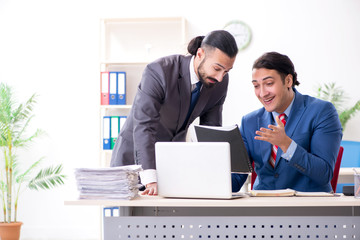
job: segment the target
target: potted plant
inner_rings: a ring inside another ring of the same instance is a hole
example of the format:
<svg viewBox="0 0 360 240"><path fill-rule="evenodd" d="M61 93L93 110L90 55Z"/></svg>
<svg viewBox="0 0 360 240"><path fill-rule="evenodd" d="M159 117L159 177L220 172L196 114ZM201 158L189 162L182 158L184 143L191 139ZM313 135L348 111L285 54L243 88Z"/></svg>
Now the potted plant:
<svg viewBox="0 0 360 240"><path fill-rule="evenodd" d="M350 118L351 119L360 109L360 100L357 101L352 107L348 108L344 108L343 105L345 101L347 98L344 91L341 87L337 87L335 83L331 82L332 83L326 83L317 87L317 97L324 100L332 102L336 109L339 115L339 117L343 130L345 129L346 124Z"/></svg>
<svg viewBox="0 0 360 240"><path fill-rule="evenodd" d="M27 163L21 162L16 151L22 148L26 148L36 138L43 134L43 130L37 129L33 134L25 135L26 131L33 116L33 108L36 103L36 94L32 95L25 103L19 104L15 102L12 90L7 84L0 83L0 146L1 150L0 161L0 195L2 204L4 221L0 225L0 240L12 240L19 239L21 223L17 219L17 209L21 192L27 188L35 190L44 189L50 189L64 183L65 176L61 174L62 170L62 165L38 169L43 158L31 163ZM17 231L14 236L10 236L12 230Z"/></svg>

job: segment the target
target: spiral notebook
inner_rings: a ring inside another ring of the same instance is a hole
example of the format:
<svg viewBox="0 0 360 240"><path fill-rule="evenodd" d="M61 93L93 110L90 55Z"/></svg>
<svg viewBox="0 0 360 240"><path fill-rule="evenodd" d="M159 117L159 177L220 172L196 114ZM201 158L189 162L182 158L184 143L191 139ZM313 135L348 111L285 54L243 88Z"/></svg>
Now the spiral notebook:
<svg viewBox="0 0 360 240"><path fill-rule="evenodd" d="M158 191L158 195L163 197L184 198L198 198L221 199L227 199L246 196L244 194L238 193L232 194L231 179L230 148L229 143L225 142L156 142L155 148Z"/></svg>

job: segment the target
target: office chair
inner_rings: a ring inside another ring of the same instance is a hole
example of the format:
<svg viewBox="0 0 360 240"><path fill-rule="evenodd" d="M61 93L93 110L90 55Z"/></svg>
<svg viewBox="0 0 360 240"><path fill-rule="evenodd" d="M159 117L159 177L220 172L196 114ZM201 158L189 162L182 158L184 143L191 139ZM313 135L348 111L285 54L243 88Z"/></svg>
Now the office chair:
<svg viewBox="0 0 360 240"><path fill-rule="evenodd" d="M331 181L332 188L334 193L336 192L336 190L338 179L339 172L344 149L341 145L339 151L337 158L334 170L333 177ZM252 165L254 170L251 174L251 190L253 189L253 185L256 179L257 175L255 171L254 164L254 162L252 162Z"/></svg>
<svg viewBox="0 0 360 240"><path fill-rule="evenodd" d="M253 172L251 174L251 190L253 190L253 186L256 179L257 175L255 171L254 160L252 163Z"/></svg>
<svg viewBox="0 0 360 240"><path fill-rule="evenodd" d="M360 142L358 141L352 141L344 140L341 142L341 146L343 146L345 150L343 156L343 160L341 164L341 167L344 168L360 167Z"/></svg>
<svg viewBox="0 0 360 240"><path fill-rule="evenodd" d="M340 146L339 152L337 158L334 170L333 177L331 181L331 183L333 190L334 194L336 191L337 185L339 172L342 159L344 149L343 146Z"/></svg>
<svg viewBox="0 0 360 240"><path fill-rule="evenodd" d="M360 142L356 141L342 140L341 145L342 146L344 147L344 151L340 168L359 168L360 166ZM344 186L353 186L354 184L353 182L349 182L347 183L338 183L337 186L337 193L341 193Z"/></svg>

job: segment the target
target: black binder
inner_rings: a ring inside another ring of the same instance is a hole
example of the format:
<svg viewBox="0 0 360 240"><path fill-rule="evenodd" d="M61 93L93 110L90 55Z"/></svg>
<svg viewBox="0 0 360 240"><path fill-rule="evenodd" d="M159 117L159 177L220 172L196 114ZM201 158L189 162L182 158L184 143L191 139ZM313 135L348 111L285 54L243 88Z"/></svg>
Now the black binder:
<svg viewBox="0 0 360 240"><path fill-rule="evenodd" d="M253 171L253 169L239 129L237 125L232 126L228 127L217 127L211 126L197 125L194 126L197 139L198 142L229 142L230 146L231 156L231 171L235 173L249 173Z"/></svg>

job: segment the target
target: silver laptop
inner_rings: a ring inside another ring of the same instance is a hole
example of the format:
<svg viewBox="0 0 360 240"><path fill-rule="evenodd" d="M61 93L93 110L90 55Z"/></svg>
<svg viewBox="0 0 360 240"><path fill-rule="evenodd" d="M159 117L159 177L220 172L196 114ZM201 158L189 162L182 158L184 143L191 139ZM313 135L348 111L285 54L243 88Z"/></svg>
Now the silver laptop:
<svg viewBox="0 0 360 240"><path fill-rule="evenodd" d="M230 146L228 142L158 142L155 144L156 164L158 183L158 196L180 198L200 198L223 199L227 199L244 196L243 194L233 195L231 184L231 171Z"/></svg>

